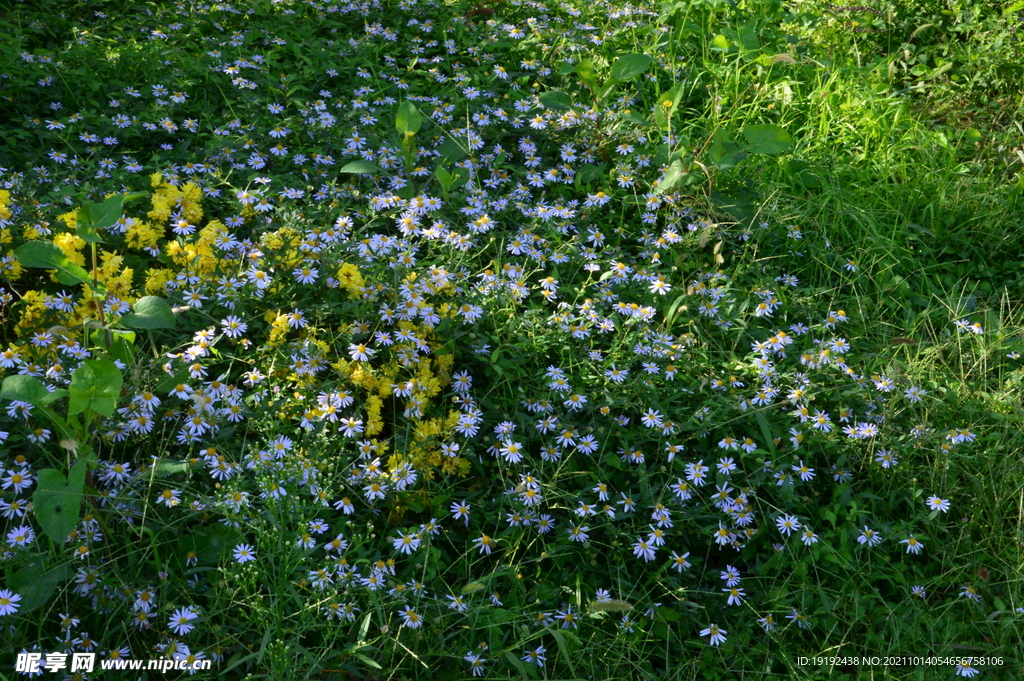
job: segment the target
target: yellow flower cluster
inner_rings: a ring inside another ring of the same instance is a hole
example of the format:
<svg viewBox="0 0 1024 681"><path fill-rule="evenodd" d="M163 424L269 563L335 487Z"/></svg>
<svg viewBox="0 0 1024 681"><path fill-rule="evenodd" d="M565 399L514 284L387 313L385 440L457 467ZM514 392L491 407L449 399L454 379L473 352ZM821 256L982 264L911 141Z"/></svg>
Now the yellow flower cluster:
<svg viewBox="0 0 1024 681"><path fill-rule="evenodd" d="M173 279L175 274L172 270L166 269L151 269L147 270L146 275L145 288L147 293L151 295L158 295L165 292L165 284Z"/></svg>
<svg viewBox="0 0 1024 681"><path fill-rule="evenodd" d="M192 224L197 224L203 218L203 210L201 205L202 191L198 185L192 182L187 183L179 187L164 183L161 173L156 173L151 176L151 185L155 190L152 196L153 209L147 215L153 220L161 222L169 220L174 209L180 207L183 219Z"/></svg>
<svg viewBox="0 0 1024 681"><path fill-rule="evenodd" d="M19 321L15 327L15 336L21 336L23 331L27 330L31 330L41 326L47 313L47 308L45 302L47 298L46 294L40 291L27 291L22 297L22 302L26 304L23 310Z"/></svg>
<svg viewBox="0 0 1024 681"><path fill-rule="evenodd" d="M218 220L212 220L199 232L195 241L191 243L171 242L166 246L165 251L179 267L203 275L209 275L218 267L219 261L213 249L218 236L227 232L226 226Z"/></svg>
<svg viewBox="0 0 1024 681"><path fill-rule="evenodd" d="M0 275L10 280L17 280L20 276L22 269L20 265L11 253L3 253L4 257L0 259ZM11 219L12 213L9 208L10 202L10 193L6 190L0 190L0 220L7 220ZM12 242L12 237L9 229L0 229L0 245L6 246Z"/></svg>
<svg viewBox="0 0 1024 681"><path fill-rule="evenodd" d="M85 267L85 262L84 255L80 252L86 243L82 238L72 233L62 233L54 237L53 243L58 246L68 260L74 264Z"/></svg>
<svg viewBox="0 0 1024 681"><path fill-rule="evenodd" d="M341 287L350 292L350 298L355 299L361 295L361 289L366 285L358 266L350 263L343 263L336 272L336 277L340 283Z"/></svg>
<svg viewBox="0 0 1024 681"><path fill-rule="evenodd" d="M0 220L11 220L12 214L9 208L10 202L10 192L6 190L0 190Z"/></svg>
<svg viewBox="0 0 1024 681"><path fill-rule="evenodd" d="M96 269L95 276L106 288L121 299L130 303L134 301L132 295L132 279L135 271L130 268L121 269L124 261L123 255L105 251L100 252L100 266Z"/></svg>
<svg viewBox="0 0 1024 681"><path fill-rule="evenodd" d="M268 341L268 346L275 347L282 343L289 330L287 315L280 314L276 311L272 311L265 314L265 319L271 322L271 332Z"/></svg>
<svg viewBox="0 0 1024 681"><path fill-rule="evenodd" d="M383 421L381 417L382 399L376 395L369 395L366 401L367 417L367 421L365 429L365 435L370 436L379 434L383 428Z"/></svg>
<svg viewBox="0 0 1024 681"><path fill-rule="evenodd" d="M155 246L163 236L164 232L164 228L155 223L141 220L137 220L135 224L126 231L126 242L129 247L140 250Z"/></svg>

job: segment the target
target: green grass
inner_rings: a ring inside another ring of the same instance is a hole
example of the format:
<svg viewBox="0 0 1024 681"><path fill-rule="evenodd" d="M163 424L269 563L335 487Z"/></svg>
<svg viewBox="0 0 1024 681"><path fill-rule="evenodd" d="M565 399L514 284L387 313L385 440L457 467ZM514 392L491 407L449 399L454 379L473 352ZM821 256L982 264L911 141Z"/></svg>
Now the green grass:
<svg viewBox="0 0 1024 681"><path fill-rule="evenodd" d="M483 678L764 679L953 679L955 658L974 656L983 679L1019 678L1024 522L1022 182L1017 159L1022 68L1019 9L965 2L879 3L867 11L801 2L533 3L505 2L256 2L243 5L0 1L0 246L3 502L33 509L6 513L0 591L0 621L9 652L66 652L126 650L133 659L196 655L213 663L194 678L469 678L478 659ZM939 658L940 662L850 664L862 656ZM731 605L723 572L738 570L741 603ZM104 221L98 203L136 191ZM728 631L719 646L702 630ZM43 271L60 263L63 282Z"/></svg>

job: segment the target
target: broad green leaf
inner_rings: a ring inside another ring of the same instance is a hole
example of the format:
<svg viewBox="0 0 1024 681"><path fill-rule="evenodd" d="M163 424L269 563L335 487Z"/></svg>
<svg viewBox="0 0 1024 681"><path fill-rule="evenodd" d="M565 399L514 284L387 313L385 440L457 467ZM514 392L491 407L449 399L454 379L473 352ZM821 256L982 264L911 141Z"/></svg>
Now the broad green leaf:
<svg viewBox="0 0 1024 681"><path fill-rule="evenodd" d="M103 239L96 232L96 230L109 228L117 222L123 213L123 205L132 200L148 196L147 193L139 192L127 194L117 194L108 198L102 202L84 206L78 210L76 225L76 230L79 236L88 242L100 243Z"/></svg>
<svg viewBox="0 0 1024 681"><path fill-rule="evenodd" d="M728 50L731 46L729 41L723 34L718 34L711 40L712 49L719 50Z"/></svg>
<svg viewBox="0 0 1024 681"><path fill-rule="evenodd" d="M437 151L441 152L441 162L457 162L467 157L467 151L458 141L448 138L437 147Z"/></svg>
<svg viewBox="0 0 1024 681"><path fill-rule="evenodd" d="M159 393L166 393L176 389L179 384L184 384L188 382L190 378L190 372L186 366L172 375L165 375L155 384L155 391Z"/></svg>
<svg viewBox="0 0 1024 681"><path fill-rule="evenodd" d="M14 254L20 264L25 267L52 269L57 271L57 278L60 283L70 285L90 282L91 278L85 269L69 261L60 248L51 242L31 241L15 249Z"/></svg>
<svg viewBox="0 0 1024 681"><path fill-rule="evenodd" d="M396 127L398 131L407 136L413 135L420 130L422 118L420 113L412 102L405 100L398 108L396 116Z"/></svg>
<svg viewBox="0 0 1024 681"><path fill-rule="evenodd" d="M457 189L468 183L469 179L469 172L466 168L460 167L456 167L453 174L453 179L449 185L448 190Z"/></svg>
<svg viewBox="0 0 1024 681"><path fill-rule="evenodd" d="M588 184L595 181L599 181L607 173L607 164L596 165L592 164L586 164L579 169L576 178L580 184Z"/></svg>
<svg viewBox="0 0 1024 681"><path fill-rule="evenodd" d="M793 146L793 139L785 129L777 125L765 124L763 125L749 125L742 128L741 132L750 144L746 151L757 154L772 154L790 150Z"/></svg>
<svg viewBox="0 0 1024 681"><path fill-rule="evenodd" d="M172 475L187 473L189 469L189 463L186 461L176 461L163 459L158 461L155 465L154 475L161 477L166 477Z"/></svg>
<svg viewBox="0 0 1024 681"><path fill-rule="evenodd" d="M80 459L71 470L68 478L55 469L45 469L38 471L37 488L32 498L35 515L44 533L61 547L79 522L81 499L87 465L87 459Z"/></svg>
<svg viewBox="0 0 1024 681"><path fill-rule="evenodd" d="M46 388L37 378L21 375L12 375L4 378L0 392L0 399L17 400L34 404L42 402L49 394Z"/></svg>
<svg viewBox="0 0 1024 681"><path fill-rule="evenodd" d="M69 396L69 391L65 389L59 389L48 393L48 394L37 403L42 406L47 406L59 399Z"/></svg>
<svg viewBox="0 0 1024 681"><path fill-rule="evenodd" d="M342 173L365 174L372 174L380 171L379 166L371 161L365 160L358 160L348 163L338 171Z"/></svg>
<svg viewBox="0 0 1024 681"><path fill-rule="evenodd" d="M181 536L178 541L179 554L184 562L184 556L194 550L202 564L213 564L229 556L231 551L241 538L237 530L221 525L210 525L190 532Z"/></svg>
<svg viewBox="0 0 1024 681"><path fill-rule="evenodd" d="M131 365L134 361L135 357L137 353L137 349L133 342L135 338L134 332L114 331L114 338L107 351L109 357L114 360L119 360L127 365Z"/></svg>
<svg viewBox="0 0 1024 681"><path fill-rule="evenodd" d="M19 605L18 614L22 615L32 611L46 604L59 585L72 577L74 573L68 565L58 565L48 569L41 557L36 557L19 571L13 575L6 586L22 597Z"/></svg>
<svg viewBox="0 0 1024 681"><path fill-rule="evenodd" d="M709 158L714 165L721 170L733 167L747 156L746 150L741 148L732 140L731 136L727 130L720 128L713 134L712 143L708 149L708 154Z"/></svg>
<svg viewBox="0 0 1024 681"><path fill-rule="evenodd" d="M621 115L621 119L636 125L647 126L650 124L648 120L644 118L635 112L630 111Z"/></svg>
<svg viewBox="0 0 1024 681"><path fill-rule="evenodd" d="M539 96L540 103L546 108L556 110L566 110L571 109L573 104L571 97L562 91L553 90L545 92Z"/></svg>
<svg viewBox="0 0 1024 681"><path fill-rule="evenodd" d="M596 70L593 61L589 59L584 59L577 64L575 70L585 85L592 91L596 91L599 85L597 79Z"/></svg>
<svg viewBox="0 0 1024 681"><path fill-rule="evenodd" d="M756 26L756 19L751 19L738 28L738 36L739 42L743 49L752 52L760 50L760 42Z"/></svg>
<svg viewBox="0 0 1024 681"><path fill-rule="evenodd" d="M153 329L174 328L177 324L171 306L162 298L155 296L147 296L138 300L133 306L133 311L120 319L122 325L132 328Z"/></svg>
<svg viewBox="0 0 1024 681"><path fill-rule="evenodd" d="M641 54L627 54L616 59L611 68L611 77L615 80L620 82L629 80L638 76L645 72L653 62L653 58L647 55Z"/></svg>
<svg viewBox="0 0 1024 681"><path fill-rule="evenodd" d="M682 179L685 172L682 162L677 160L670 164L663 179L659 181L654 193L657 195L663 194L671 189Z"/></svg>
<svg viewBox="0 0 1024 681"><path fill-rule="evenodd" d="M435 176L443 189L446 193L454 181L456 176L449 172L444 168L439 166L435 172Z"/></svg>
<svg viewBox="0 0 1024 681"><path fill-rule="evenodd" d="M84 412L88 408L109 418L113 414L123 382L122 373L112 361L104 359L86 360L74 373L69 388L70 398L68 410L69 416Z"/></svg>

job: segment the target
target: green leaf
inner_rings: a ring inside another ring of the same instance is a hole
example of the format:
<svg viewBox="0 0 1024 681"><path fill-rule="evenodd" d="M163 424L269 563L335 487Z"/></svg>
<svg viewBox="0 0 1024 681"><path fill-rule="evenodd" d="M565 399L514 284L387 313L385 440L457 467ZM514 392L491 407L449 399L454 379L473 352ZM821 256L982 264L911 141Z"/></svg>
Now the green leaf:
<svg viewBox="0 0 1024 681"><path fill-rule="evenodd" d="M621 115L621 119L636 125L645 126L650 125L649 121L635 112L630 111Z"/></svg>
<svg viewBox="0 0 1024 681"><path fill-rule="evenodd" d="M171 306L162 298L155 296L147 296L138 300L133 306L134 312L128 314L121 318L121 324L133 328L151 329L174 328L177 324Z"/></svg>
<svg viewBox="0 0 1024 681"><path fill-rule="evenodd" d="M97 234L97 230L110 228L118 221L123 213L123 205L132 200L148 196L147 193L140 192L128 194L118 194L110 197L102 202L84 206L77 212L76 231L81 238L88 242L98 243L102 242L102 238Z"/></svg>
<svg viewBox="0 0 1024 681"><path fill-rule="evenodd" d="M738 36L739 42L743 49L749 52L760 51L760 42L756 26L756 19L752 18L738 28Z"/></svg>
<svg viewBox="0 0 1024 681"><path fill-rule="evenodd" d="M558 650L560 655L569 668L573 676L578 676L574 663L575 652L574 648L579 646L570 646L570 641L575 642L575 638L567 632L563 633L557 629L550 629L551 633L555 639Z"/></svg>
<svg viewBox="0 0 1024 681"><path fill-rule="evenodd" d="M158 461L155 465L154 475L160 477L167 477L173 475L187 473L189 469L189 463L186 461L165 460Z"/></svg>
<svg viewBox="0 0 1024 681"><path fill-rule="evenodd" d="M627 54L616 59L611 68L611 77L615 80L620 82L629 80L638 76L645 72L649 67L653 61L652 57L642 54Z"/></svg>
<svg viewBox="0 0 1024 681"><path fill-rule="evenodd" d="M128 366L133 363L137 352L137 348L133 343L135 339L135 332L114 331L114 338L113 342L108 349L108 356L112 359L119 360Z"/></svg>
<svg viewBox="0 0 1024 681"><path fill-rule="evenodd" d="M348 163L338 171L342 173L365 174L372 174L380 171L379 166L371 161L363 160L358 160Z"/></svg>
<svg viewBox="0 0 1024 681"><path fill-rule="evenodd" d="M545 92L539 96L540 103L546 108L554 110L566 110L571 109L573 105L571 97L562 91L554 90Z"/></svg>
<svg viewBox="0 0 1024 681"><path fill-rule="evenodd" d="M655 195L661 195L673 188L683 178L685 171L682 163L679 159L670 164L665 174L665 178L660 181L654 191Z"/></svg>
<svg viewBox="0 0 1024 681"><path fill-rule="evenodd" d="M59 389L48 393L45 397L37 403L42 406L47 406L59 399L69 396L69 391L65 389Z"/></svg>
<svg viewBox="0 0 1024 681"><path fill-rule="evenodd" d="M32 561L11 577L7 584L9 589L22 596L18 613L25 614L42 606L48 601L59 585L73 576L73 571L66 565L60 565L47 569L41 557L35 557Z"/></svg>
<svg viewBox="0 0 1024 681"><path fill-rule="evenodd" d="M577 174L576 179L579 184L588 184L602 179L605 175L607 171L607 164L596 165L592 164L586 164L580 168Z"/></svg>
<svg viewBox="0 0 1024 681"><path fill-rule="evenodd" d="M48 392L45 386L36 378L22 375L12 375L4 378L0 392L0 399L17 400L34 404L39 403L47 397Z"/></svg>
<svg viewBox="0 0 1024 681"><path fill-rule="evenodd" d="M60 283L70 285L90 282L91 278L85 269L69 261L60 248L51 242L31 241L15 249L14 254L20 264L25 267L52 269L57 271L57 278Z"/></svg>
<svg viewBox="0 0 1024 681"><path fill-rule="evenodd" d="M593 61L589 59L584 59L577 64L575 70L585 85L592 91L596 91L599 85L597 79L596 70Z"/></svg>
<svg viewBox="0 0 1024 681"><path fill-rule="evenodd" d="M755 411L754 413L761 432L766 442L766 445L772 456L776 456L776 449L774 441L774 438L768 423L763 414L759 411Z"/></svg>
<svg viewBox="0 0 1024 681"><path fill-rule="evenodd" d="M449 172L443 167L439 166L435 172L435 176L444 191L447 192L455 180L456 176Z"/></svg>
<svg viewBox="0 0 1024 681"><path fill-rule="evenodd" d="M68 412L69 416L84 412L88 408L109 418L113 414L123 382L122 373L112 361L104 359L97 360L85 360L74 373L69 387L70 397Z"/></svg>
<svg viewBox="0 0 1024 681"><path fill-rule="evenodd" d="M747 157L746 150L739 147L731 138L730 134L724 128L719 128L714 134L712 138L712 144L709 146L708 153L709 158L714 165L721 170L733 167Z"/></svg>
<svg viewBox="0 0 1024 681"><path fill-rule="evenodd" d="M793 140L790 134L781 126L769 124L762 125L751 125L745 126L740 130L751 146L746 149L749 153L762 154L772 154L790 150L793 146Z"/></svg>
<svg viewBox="0 0 1024 681"><path fill-rule="evenodd" d="M528 671L522 660L520 660L517 656L510 652L505 652L505 658L520 674L522 678L534 678L535 675Z"/></svg>
<svg viewBox="0 0 1024 681"><path fill-rule="evenodd" d="M465 148L456 140L448 138L437 147L437 151L441 152L441 163L455 162L466 158L468 154Z"/></svg>
<svg viewBox="0 0 1024 681"><path fill-rule="evenodd" d="M32 498L35 515L44 533L61 547L79 522L81 499L87 465L87 459L80 459L71 470L68 478L55 469L45 469L38 471L37 488Z"/></svg>
<svg viewBox="0 0 1024 681"><path fill-rule="evenodd" d="M398 131L407 136L411 136L420 130L422 119L421 115L413 103L407 100L402 102L397 111L395 124Z"/></svg>

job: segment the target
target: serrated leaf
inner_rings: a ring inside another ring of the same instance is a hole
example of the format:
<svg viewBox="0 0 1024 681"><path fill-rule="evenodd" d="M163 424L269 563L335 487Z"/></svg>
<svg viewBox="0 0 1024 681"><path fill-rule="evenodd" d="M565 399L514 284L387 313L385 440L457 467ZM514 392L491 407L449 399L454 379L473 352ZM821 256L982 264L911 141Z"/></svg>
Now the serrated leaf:
<svg viewBox="0 0 1024 681"><path fill-rule="evenodd" d="M348 163L338 171L342 173L363 174L372 174L380 171L380 167L371 161L365 160L358 160Z"/></svg>
<svg viewBox="0 0 1024 681"><path fill-rule="evenodd" d="M34 404L39 403L49 395L46 387L37 378L21 375L12 375L4 378L0 392L0 399L17 400Z"/></svg>
<svg viewBox="0 0 1024 681"><path fill-rule="evenodd" d="M751 125L742 127L741 132L750 144L746 151L757 154L772 154L790 150L793 146L793 140L790 134L781 126L769 124Z"/></svg>
<svg viewBox="0 0 1024 681"><path fill-rule="evenodd" d="M571 109L573 105L571 97L562 91L554 90L542 93L539 97L540 103L546 108L554 110L566 110Z"/></svg>
<svg viewBox="0 0 1024 681"><path fill-rule="evenodd" d="M405 100L398 108L395 124L398 131L407 136L414 134L419 131L422 121L422 117L420 113L412 102Z"/></svg>
<svg viewBox="0 0 1024 681"><path fill-rule="evenodd" d="M616 59L612 65L611 70L611 77L615 80L620 82L629 80L638 76L647 71L654 59L647 55L634 53L621 56Z"/></svg>
<svg viewBox="0 0 1024 681"><path fill-rule="evenodd" d="M20 264L25 267L51 269L56 270L58 282L68 285L90 282L90 276L82 267L70 262L58 246L50 242L36 241L31 241L20 246L14 250L14 254Z"/></svg>
<svg viewBox="0 0 1024 681"><path fill-rule="evenodd" d="M133 312L128 314L121 318L121 324L132 328L153 329L174 328L177 324L171 307L165 299L155 296L147 296L138 300L133 306Z"/></svg>
<svg viewBox="0 0 1024 681"><path fill-rule="evenodd" d="M123 382L122 373L112 361L104 359L97 360L85 360L73 375L69 390L70 397L68 411L69 416L84 412L88 408L99 414L109 417L113 414Z"/></svg>

